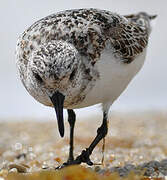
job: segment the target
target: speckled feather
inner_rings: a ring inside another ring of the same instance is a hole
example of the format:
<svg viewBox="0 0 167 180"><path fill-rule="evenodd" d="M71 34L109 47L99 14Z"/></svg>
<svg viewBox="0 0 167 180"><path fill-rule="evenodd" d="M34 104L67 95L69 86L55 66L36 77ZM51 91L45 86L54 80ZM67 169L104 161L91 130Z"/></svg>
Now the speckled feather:
<svg viewBox="0 0 167 180"><path fill-rule="evenodd" d="M32 50L41 44L46 43L52 40L63 40L70 43L74 45L81 55L86 56L91 62L93 64L99 59L101 52L106 46L106 41L109 40L112 45L115 56L120 58L126 63L133 61L136 56L141 53L146 46L148 41L148 35L147 28L143 29L138 25L121 16L111 12L102 10L92 9L81 9L77 10L69 10L48 16L40 20L35 23L23 33L18 44L22 51L22 57L26 63Z"/></svg>
<svg viewBox="0 0 167 180"><path fill-rule="evenodd" d="M122 64L131 64L139 56L144 52L147 45L150 31L148 27L138 23L136 19L132 17L121 16L115 13L103 10L93 9L77 9L75 10L66 10L46 17L36 22L26 30L24 32L20 37L17 44L16 54L18 67L21 79L28 92L40 102L49 106L53 106L50 101L48 95L58 89L66 96L64 107L72 107L82 102L95 85L98 79L103 80L101 73L96 65L98 61L104 61L103 64L106 63L102 55L107 49L115 59ZM125 85L123 85L121 90L115 96L119 96L125 87ZM134 69L134 73L130 76L133 77L138 70ZM127 85L131 78L127 78ZM113 82L107 82L113 84L117 81ZM110 75L108 74L105 78L106 78ZM96 102L99 103L100 100ZM108 60L109 63L110 58Z"/></svg>

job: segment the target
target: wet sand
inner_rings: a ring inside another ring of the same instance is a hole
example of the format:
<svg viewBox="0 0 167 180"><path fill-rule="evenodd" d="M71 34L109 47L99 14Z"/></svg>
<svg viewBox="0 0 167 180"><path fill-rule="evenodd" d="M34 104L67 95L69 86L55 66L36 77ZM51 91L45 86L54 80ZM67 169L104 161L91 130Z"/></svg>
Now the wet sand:
<svg viewBox="0 0 167 180"><path fill-rule="evenodd" d="M91 174L91 173L98 178L110 178L109 175L113 176L112 179L118 179L120 175L125 178L130 177L141 179L150 176L160 178L165 178L167 175L167 113L163 112L121 113L115 112L110 116L109 131L107 138L105 140L106 144L105 149L104 164L100 166L103 155L102 152L102 143L100 143L91 156L92 161L97 165L89 168L83 164L84 169L84 173ZM40 174L41 178L45 176L45 179L52 175L58 179L58 173L62 172L68 174L69 168L61 170L57 173L54 168L60 165L67 159L68 154L69 128L68 123L66 123L65 134L65 138L60 138L57 129L56 120L42 121L37 121L30 119L24 119L12 122L10 121L1 121L0 126L0 176L9 179L25 179L30 175L29 179L33 179L33 174L36 178ZM95 136L98 126L100 126L102 117L90 117L83 120L77 120L75 130L75 156L79 155L82 150L88 146ZM76 168L78 172L83 171L83 169L78 167L73 167L75 169L70 169L70 172L76 172ZM19 172L25 174L20 177ZM136 174L130 173L131 169ZM119 176L114 174L118 172Z"/></svg>

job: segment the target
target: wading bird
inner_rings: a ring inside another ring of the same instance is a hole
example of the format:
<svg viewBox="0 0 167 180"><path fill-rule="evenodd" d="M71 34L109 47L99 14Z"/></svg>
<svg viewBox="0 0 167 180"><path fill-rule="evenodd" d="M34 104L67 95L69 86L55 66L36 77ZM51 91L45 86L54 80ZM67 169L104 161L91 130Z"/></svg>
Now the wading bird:
<svg viewBox="0 0 167 180"><path fill-rule="evenodd" d="M93 166L90 156L95 147L106 135L108 130L107 123L109 108L124 90L132 79L139 71L143 65L145 59L149 36L151 31L150 21L156 17L148 14L144 12L123 16L105 10L91 9L75 9L61 12L48 16L36 22L22 33L18 41L16 50L17 64L20 77L27 91L38 101L44 105L54 107L56 112L59 132L62 138L64 135L64 129L63 108L67 109L68 115L68 121L70 125L70 145L68 161L63 165L78 164L83 162ZM87 149L82 151L78 157L74 158L73 153L73 138L75 121L76 117L73 109L87 107L98 103L102 103L103 118L102 125L98 128L96 137Z"/></svg>

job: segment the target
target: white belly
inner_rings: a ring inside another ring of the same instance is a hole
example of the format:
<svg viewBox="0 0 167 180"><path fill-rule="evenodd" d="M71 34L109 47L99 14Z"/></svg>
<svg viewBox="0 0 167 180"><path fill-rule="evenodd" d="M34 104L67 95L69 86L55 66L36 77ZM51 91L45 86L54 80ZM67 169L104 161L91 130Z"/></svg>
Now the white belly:
<svg viewBox="0 0 167 180"><path fill-rule="evenodd" d="M106 52L106 51L102 54L101 58L96 64L98 70L100 75L100 79L96 81L96 84L92 89L86 96L86 97L82 103L78 104L75 108L80 108L90 106L95 104L102 103L104 104L107 103L111 105L120 95L124 90L132 79L141 68L143 65L145 59L146 51L146 50L132 62L129 64L122 63L120 60L114 58L110 52Z"/></svg>

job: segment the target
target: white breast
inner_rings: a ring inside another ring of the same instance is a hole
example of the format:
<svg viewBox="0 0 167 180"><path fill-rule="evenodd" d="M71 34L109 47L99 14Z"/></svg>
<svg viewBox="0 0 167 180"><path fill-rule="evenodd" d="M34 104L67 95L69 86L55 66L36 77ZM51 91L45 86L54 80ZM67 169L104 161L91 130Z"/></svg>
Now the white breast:
<svg viewBox="0 0 167 180"><path fill-rule="evenodd" d="M111 105L120 95L124 90L132 79L142 67L144 62L146 53L146 48L143 53L138 56L134 61L129 64L122 63L119 59L115 59L112 54L111 51L104 51L101 57L101 58L96 64L98 70L100 75L100 79L96 81L96 85L93 88L87 95L83 102L75 107L76 108L80 108L90 106L95 104L102 103L104 104L107 103Z"/></svg>

